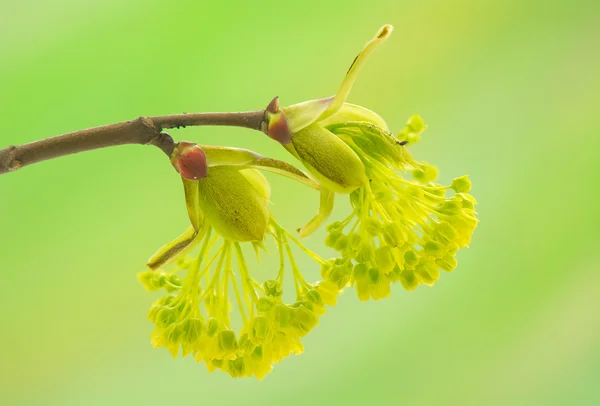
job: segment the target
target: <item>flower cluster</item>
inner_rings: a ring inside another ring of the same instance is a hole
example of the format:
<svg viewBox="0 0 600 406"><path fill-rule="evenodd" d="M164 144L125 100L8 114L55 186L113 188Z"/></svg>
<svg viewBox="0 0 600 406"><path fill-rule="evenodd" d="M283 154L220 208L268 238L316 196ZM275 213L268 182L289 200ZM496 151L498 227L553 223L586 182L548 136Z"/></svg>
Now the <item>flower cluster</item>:
<svg viewBox="0 0 600 406"><path fill-rule="evenodd" d="M219 369L235 377L264 377L282 358L303 352L301 339L316 326L326 307L336 305L338 294L350 285L354 287L360 300L379 299L390 296L391 284L398 282L407 290L414 290L419 284L432 285L443 271L449 272L456 268L456 251L468 245L477 223L474 198L470 195L471 183L467 176L457 177L448 187L436 182L438 172L435 167L413 158L406 148L419 140L426 127L420 116L411 116L401 133L393 135L379 115L363 107L346 103L346 99L361 67L369 56L392 33L392 26L383 27L354 60L336 96L280 108L276 98L266 109L263 130L273 139L279 142L306 167L308 175L285 162L263 157L252 151L232 148L200 146L182 141L173 152L171 162L182 177L190 226L181 236L159 249L148 262L149 270L139 274L139 280L148 291L164 290L165 295L152 305L148 318L156 325L151 339L153 347L166 347L174 357L190 355L213 371ZM300 238L308 236L325 223L332 211L336 194L349 195L352 211L346 218L328 225L325 244L339 253L336 258L325 260L307 248L275 220L269 210L270 185L258 169L274 172L291 178L320 191L320 206L317 215L298 230ZM258 256L267 241L276 247L280 265L269 280L259 281L251 271L243 251L251 246ZM320 267L322 280L312 283L306 281L295 260L292 248L301 251ZM290 301L282 288L290 275L296 298ZM188 254L198 245L199 253L193 257Z"/></svg>
<svg viewBox="0 0 600 406"><path fill-rule="evenodd" d="M346 219L329 225L326 244L340 252L341 257L348 268L352 268L350 282L354 284L360 300L379 299L390 295L390 283L399 281L409 291L421 284L431 285L439 278L440 270L451 271L456 267L455 255L458 249L467 246L477 222L474 209L475 199L468 194L471 184L467 176L455 179L449 187L434 182L438 169L427 164L415 161L405 148L403 142L375 124L366 122L347 122L326 127L354 150L364 165L368 182L351 192L350 199L354 211ZM419 116L412 116L402 134L408 139L415 139L425 128Z"/></svg>
<svg viewBox="0 0 600 406"><path fill-rule="evenodd" d="M183 179L187 205L192 226L180 237L159 250L147 263L151 269L139 274L138 279L148 291L164 290L166 294L152 305L148 316L155 326L151 341L153 346L167 348L174 357L191 355L199 362L204 362L210 371L220 369L235 377L252 377L263 378L275 364L291 354L298 354L304 351L300 339L315 327L325 310L325 303L335 301L338 291L324 290L322 286L309 284L302 275L293 254L292 243L318 264L326 265L326 261L305 247L290 233L277 223L268 210L269 186L265 178L256 170L246 168L249 160L260 167L261 157L251 151L205 147L207 165L213 165L201 180ZM251 275L244 253L244 245L251 245L258 257L268 235L272 238L279 254L279 267L275 278L260 283ZM295 286L296 300L289 304L284 303L282 287L286 270L290 271ZM174 153L173 161L181 168L197 145L183 144ZM289 169L286 164L269 159L268 168L276 167L293 178L301 177L302 173ZM185 254L196 245L201 245L196 258ZM227 153L226 165L219 165L218 159L223 157ZM234 161L244 165L231 165Z"/></svg>
<svg viewBox="0 0 600 406"><path fill-rule="evenodd" d="M210 370L221 369L234 377L255 376L262 379L272 366L291 354L300 354L303 350L300 339L315 327L321 315L325 312L324 301L319 292L319 287L308 284L303 278L295 264L284 230L273 230L273 236L277 241L281 254L285 249L289 257L297 291L296 301L291 304L284 303L282 285L285 265L280 266L278 278L259 283L251 276L240 244L217 236L211 238L211 229L208 227L197 259L183 258L178 260L174 270L169 272L149 270L139 274L139 279L148 290L164 289L168 293L153 304L148 316L155 326L152 336L152 346L167 348L174 357L191 355L199 362L204 361ZM236 332L230 314L236 305L239 312L242 327ZM230 288L235 299L235 305L230 302ZM222 241L220 247L215 249L218 241ZM182 279L177 273L185 274Z"/></svg>
<svg viewBox="0 0 600 406"><path fill-rule="evenodd" d="M285 229L272 222L270 233L276 241L281 258L281 264L276 278L259 283L251 276L240 243L217 236L211 237L211 228L206 229L201 249L197 259L180 258L171 272L149 270L138 274L140 282L149 290L163 289L168 293L153 304L147 317L156 325L152 337L152 346L167 348L174 357L192 355L198 362L204 361L210 370L220 369L235 377L254 376L262 379L272 366L291 354L298 354L304 351L300 339L315 327L325 310L325 302L339 292L329 290L322 298L320 286L311 285L305 281L296 265ZM285 270L285 254L289 259L296 290L296 301L291 304L284 304L282 286ZM230 314L234 306L238 309L242 327L236 332ZM230 302L230 288L235 299L235 305ZM326 264L321 258L309 252L319 262ZM215 249L218 241L222 241L220 247ZM183 279L177 272L185 274Z"/></svg>
<svg viewBox="0 0 600 406"><path fill-rule="evenodd" d="M361 67L377 47L391 35L392 26L384 26L354 60L335 96L284 107L271 114L270 128L277 134L284 128L289 129L289 137L271 136L276 139L290 139L282 145L300 161L321 186L321 203L318 214L300 230L300 236L307 236L324 223L332 211L335 194L349 194L353 211L346 219L329 225L326 244L340 253L333 267L322 274L324 280L342 289L345 283L354 285L361 300L380 299L390 295L390 283L399 281L409 291L421 284L431 285L439 278L440 270L451 271L456 265L455 255L458 249L467 246L477 223L474 198L468 194L471 184L467 176L455 179L450 187L435 183L438 172L435 167L415 160L406 147L418 141L426 127L419 115L410 117L405 128L396 136L390 133L384 120L377 114L366 108L345 102Z"/></svg>

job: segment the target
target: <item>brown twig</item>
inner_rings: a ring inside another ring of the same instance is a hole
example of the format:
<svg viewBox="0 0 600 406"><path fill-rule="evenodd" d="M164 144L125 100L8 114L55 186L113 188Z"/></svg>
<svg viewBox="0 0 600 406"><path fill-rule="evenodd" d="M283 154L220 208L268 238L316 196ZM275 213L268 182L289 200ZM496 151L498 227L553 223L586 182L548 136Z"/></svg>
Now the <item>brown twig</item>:
<svg viewBox="0 0 600 406"><path fill-rule="evenodd" d="M84 151L126 144L142 144L158 146L169 158L175 146L173 139L167 134L162 132L163 129L193 126L232 126L243 127L261 131L264 130L265 110L225 113L197 113L150 117L140 117L134 120L92 128L61 135L17 146L10 146L0 151L0 175L38 162Z"/></svg>

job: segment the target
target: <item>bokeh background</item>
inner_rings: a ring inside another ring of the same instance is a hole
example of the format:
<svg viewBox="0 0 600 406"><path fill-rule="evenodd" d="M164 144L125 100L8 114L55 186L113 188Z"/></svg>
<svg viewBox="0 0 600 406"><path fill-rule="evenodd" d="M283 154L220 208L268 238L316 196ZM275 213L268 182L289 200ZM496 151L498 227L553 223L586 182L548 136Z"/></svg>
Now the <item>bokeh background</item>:
<svg viewBox="0 0 600 406"><path fill-rule="evenodd" d="M285 105L334 93L356 51L386 22L397 30L365 68L349 99L378 111L395 130L401 128L409 114L420 113L430 126L421 143L412 149L416 157L438 165L443 182L470 173L481 221L470 248L459 253L459 267L434 285L408 293L395 284L390 300L361 303L348 291L304 340L306 352L281 362L264 381L235 380L220 372L211 374L188 358L174 361L165 350L152 350L148 339L152 326L145 316L153 298L140 287L135 276L155 249L178 234L187 224L178 178L158 149L135 145L95 151L38 164L0 178L0 403L4 405L289 405L599 405L600 399L600 220L598 199L600 183L600 7L598 1L443 1L439 0L335 1L157 1L2 0L0 8L0 147L136 117L194 111L232 111L261 109L277 94ZM281 147L260 134L244 129L192 128L171 132L176 139L251 148L271 157L290 159ZM272 175L274 212L282 224L294 229L314 213L319 198L304 186ZM322 231L309 239L308 244L325 255ZM342 204L333 217L342 217Z"/></svg>

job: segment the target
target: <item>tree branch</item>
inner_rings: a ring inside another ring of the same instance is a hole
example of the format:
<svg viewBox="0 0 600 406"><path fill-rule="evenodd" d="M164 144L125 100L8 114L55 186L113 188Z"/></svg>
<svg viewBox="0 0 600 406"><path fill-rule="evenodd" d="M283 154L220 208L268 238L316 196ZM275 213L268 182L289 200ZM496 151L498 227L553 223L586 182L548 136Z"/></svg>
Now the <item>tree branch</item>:
<svg viewBox="0 0 600 406"><path fill-rule="evenodd" d="M92 128L61 135L17 146L10 146L0 151L0 175L38 162L84 151L126 144L141 144L158 146L169 158L176 144L169 135L161 131L164 129L191 126L236 126L262 131L265 118L265 109L247 112L221 113L197 113L150 117L140 117L134 120Z"/></svg>

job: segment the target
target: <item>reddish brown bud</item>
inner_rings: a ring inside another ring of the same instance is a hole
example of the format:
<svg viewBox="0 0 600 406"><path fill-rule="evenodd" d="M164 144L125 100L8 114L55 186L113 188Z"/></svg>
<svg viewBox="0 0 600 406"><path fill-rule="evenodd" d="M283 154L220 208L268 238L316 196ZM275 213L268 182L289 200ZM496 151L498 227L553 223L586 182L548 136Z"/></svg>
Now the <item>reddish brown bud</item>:
<svg viewBox="0 0 600 406"><path fill-rule="evenodd" d="M292 135L288 125L287 120L284 113L281 112L277 114L270 117L267 135L271 138L275 140L284 145L291 143Z"/></svg>
<svg viewBox="0 0 600 406"><path fill-rule="evenodd" d="M199 145L189 142L183 142L177 143L177 147L173 151L171 158L171 163L183 178L190 180L198 180L206 177L208 169L207 161L205 152Z"/></svg>
<svg viewBox="0 0 600 406"><path fill-rule="evenodd" d="M276 113L279 111L279 98L277 97L275 97L269 104L265 109L267 112L275 114Z"/></svg>

